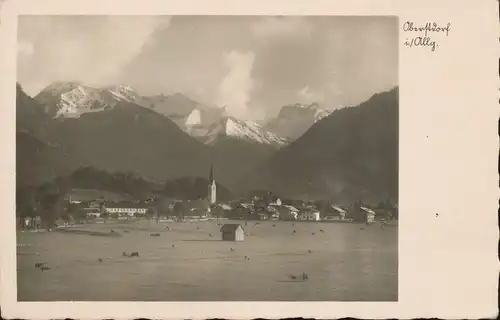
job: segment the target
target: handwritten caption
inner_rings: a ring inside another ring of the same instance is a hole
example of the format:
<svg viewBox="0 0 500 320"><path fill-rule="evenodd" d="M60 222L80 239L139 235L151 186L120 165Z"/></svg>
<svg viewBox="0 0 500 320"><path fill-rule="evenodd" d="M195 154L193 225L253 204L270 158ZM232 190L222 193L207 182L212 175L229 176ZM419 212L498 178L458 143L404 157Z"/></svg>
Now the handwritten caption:
<svg viewBox="0 0 500 320"><path fill-rule="evenodd" d="M449 35L451 28L451 23L441 25L435 22L427 22L424 24L419 25L411 21L406 21L402 27L404 32L415 36L406 37L404 42L404 46L411 47L424 47L429 48L432 52L436 50L439 46L436 39L440 35L445 35L446 37Z"/></svg>

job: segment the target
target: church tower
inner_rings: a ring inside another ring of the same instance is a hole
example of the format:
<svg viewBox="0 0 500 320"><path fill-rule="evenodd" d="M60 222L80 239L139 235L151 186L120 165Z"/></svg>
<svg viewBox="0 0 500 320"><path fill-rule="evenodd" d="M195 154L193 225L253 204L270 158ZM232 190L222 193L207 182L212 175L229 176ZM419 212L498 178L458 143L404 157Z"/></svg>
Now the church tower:
<svg viewBox="0 0 500 320"><path fill-rule="evenodd" d="M213 166L211 166L210 171L209 179L208 192L208 197L211 205L216 203L216 183L214 177L214 171Z"/></svg>

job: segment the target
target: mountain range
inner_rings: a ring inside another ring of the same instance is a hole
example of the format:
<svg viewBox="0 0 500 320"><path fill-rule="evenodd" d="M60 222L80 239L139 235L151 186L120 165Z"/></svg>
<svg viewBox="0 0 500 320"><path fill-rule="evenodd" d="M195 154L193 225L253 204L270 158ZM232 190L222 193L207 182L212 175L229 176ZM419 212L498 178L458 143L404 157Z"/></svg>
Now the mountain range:
<svg viewBox="0 0 500 320"><path fill-rule="evenodd" d="M283 107L277 117L263 124L227 116L225 109L199 103L180 93L171 95L143 96L129 86L95 88L75 82L57 82L47 87L33 98L25 94L21 86L17 85L17 185L35 185L86 166L90 166L111 172L132 172L155 181L163 181L207 176L211 164L215 166L217 182L229 189L244 193L253 188L268 188L286 195L299 197L335 195L393 197L397 191L392 177L397 176L397 89L376 95L362 105L329 112L316 105L291 104Z"/></svg>
<svg viewBox="0 0 500 320"><path fill-rule="evenodd" d="M254 188L269 190L275 193L298 199L333 199L339 203L351 203L356 200L371 201L386 199L397 201L398 195L398 144L399 130L398 111L399 107L398 88L385 92L376 94L367 101L356 107L350 107L337 110L319 121L293 143L277 152L257 168L239 180L238 185L247 190Z"/></svg>
<svg viewBox="0 0 500 320"><path fill-rule="evenodd" d="M235 138L270 144L283 144L284 140L277 137L252 121L237 120L227 115L224 108L219 108L199 103L180 93L167 96L162 94L154 96L143 96L129 86L121 85L111 87L97 88L87 86L77 82L55 82L47 87L35 96L35 100L42 105L47 116L56 119L79 118L86 114L102 112L107 111L125 103L131 103L151 110L171 120L182 130L201 141L213 142L213 138L219 136L220 130L214 133L215 127L224 127L225 135L231 135Z"/></svg>
<svg viewBox="0 0 500 320"><path fill-rule="evenodd" d="M122 86L110 88L96 89L76 83L56 83L49 86L33 98L27 96L18 84L17 89L17 129L43 145L57 146L61 153L68 155L64 161L64 168L75 169L81 166L91 166L112 172L121 171L136 171L147 177L158 180L173 179L185 176L207 176L209 166L213 163L219 174L217 180L224 184L231 185L240 172L249 170L283 144L283 140L270 133L263 131L260 126L250 121L243 121L225 116L216 117L206 124L198 124L198 127L206 126L206 135L189 135L186 131L196 125L190 121L185 128L174 121L184 116L188 120L193 111L200 109L217 113L218 109L207 107L198 107L187 98L179 94L165 98L160 107L156 106L147 108L134 101L145 101L129 87ZM37 172L37 177L33 174L18 174L19 185L36 184L55 175L47 173L43 162L37 169L25 168L24 163L20 160L18 167L20 172ZM28 152L22 145L26 139L19 139L18 159L27 159ZM178 103L171 113L167 113L167 102L173 104ZM232 152L233 146L237 146L238 152ZM164 113L157 113L158 108Z"/></svg>

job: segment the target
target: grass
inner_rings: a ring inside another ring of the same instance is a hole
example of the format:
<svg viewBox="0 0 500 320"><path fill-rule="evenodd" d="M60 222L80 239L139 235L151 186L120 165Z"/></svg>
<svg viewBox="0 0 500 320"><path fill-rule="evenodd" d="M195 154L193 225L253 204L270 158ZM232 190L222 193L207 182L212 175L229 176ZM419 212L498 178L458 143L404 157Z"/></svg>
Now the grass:
<svg viewBox="0 0 500 320"><path fill-rule="evenodd" d="M84 228L96 231L114 230L122 233L122 237L95 237L79 234L55 233L18 233L18 243L31 245L18 247L18 295L20 300L29 301L79 300L86 301L297 301L396 301L398 271L397 254L397 226L387 226L384 230L376 225L367 227L356 224L318 223L312 222L296 223L277 221L241 222L247 235L244 242L233 242L221 241L220 228L222 222L210 221L187 223L143 223L130 223L89 225ZM310 277L307 281L290 280L289 275L298 275L305 271ZM33 266L38 262L46 262L52 269L42 273ZM123 257L122 252L140 252L140 257ZM161 234L151 238L151 232ZM165 226L169 226L171 230L165 230Z"/></svg>

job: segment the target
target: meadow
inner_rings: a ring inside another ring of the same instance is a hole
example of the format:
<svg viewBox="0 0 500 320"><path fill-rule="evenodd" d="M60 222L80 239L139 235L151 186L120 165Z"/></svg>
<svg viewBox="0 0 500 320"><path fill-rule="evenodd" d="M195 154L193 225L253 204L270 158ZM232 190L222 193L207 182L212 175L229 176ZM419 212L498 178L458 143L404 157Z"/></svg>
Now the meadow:
<svg viewBox="0 0 500 320"><path fill-rule="evenodd" d="M362 224L340 223L265 221L230 221L205 221L181 223L168 222L160 223L143 221L139 223L121 223L85 225L80 228L105 231L111 228L123 236L109 237L53 232L38 233L18 232L17 277L19 301L398 301L398 226L387 226L383 229L378 225L367 226ZM241 223L247 234L243 242L221 242L220 228L222 223ZM289 275L298 275L303 272L309 275L308 281L293 280ZM139 257L124 257L122 252L139 252ZM50 269L43 271L34 264L44 262ZM150 232L158 232L160 236L150 236Z"/></svg>

